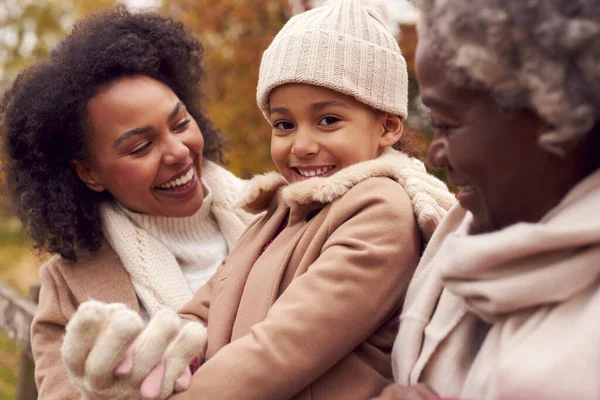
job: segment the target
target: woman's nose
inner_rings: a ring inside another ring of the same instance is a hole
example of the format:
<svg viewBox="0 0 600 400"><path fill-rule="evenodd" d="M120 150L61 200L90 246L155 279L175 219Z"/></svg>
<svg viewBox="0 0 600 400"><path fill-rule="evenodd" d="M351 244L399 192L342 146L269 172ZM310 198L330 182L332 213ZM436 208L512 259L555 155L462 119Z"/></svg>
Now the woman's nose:
<svg viewBox="0 0 600 400"><path fill-rule="evenodd" d="M428 150L427 157L430 164L431 165L436 168L443 168L447 166L447 154L446 145L442 139L434 137L434 138L430 144Z"/></svg>
<svg viewBox="0 0 600 400"><path fill-rule="evenodd" d="M319 145L313 138L311 133L305 130L299 130L295 134L294 138L294 142L291 150L292 154L299 158L311 156L318 153L319 149Z"/></svg>
<svg viewBox="0 0 600 400"><path fill-rule="evenodd" d="M190 149L184 142L180 140L176 137L172 137L166 142L164 151L163 156L163 162L168 165L185 162L189 159Z"/></svg>

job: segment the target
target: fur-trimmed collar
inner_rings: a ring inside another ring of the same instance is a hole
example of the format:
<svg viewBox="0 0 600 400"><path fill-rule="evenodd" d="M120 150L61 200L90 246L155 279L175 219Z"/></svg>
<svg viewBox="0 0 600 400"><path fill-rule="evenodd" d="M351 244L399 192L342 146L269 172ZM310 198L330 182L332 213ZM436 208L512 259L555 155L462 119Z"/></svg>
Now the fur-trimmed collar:
<svg viewBox="0 0 600 400"><path fill-rule="evenodd" d="M239 204L247 211L254 213L261 212L268 208L273 196L280 190L285 204L289 206L298 205L306 205L312 203L328 204L341 197L357 184L371 177L388 177L403 184L401 170L410 165L410 159L406 154L389 148L378 158L361 162L342 169L338 172L331 176L323 178L317 177L289 184L281 174L272 172L256 176L249 181Z"/></svg>

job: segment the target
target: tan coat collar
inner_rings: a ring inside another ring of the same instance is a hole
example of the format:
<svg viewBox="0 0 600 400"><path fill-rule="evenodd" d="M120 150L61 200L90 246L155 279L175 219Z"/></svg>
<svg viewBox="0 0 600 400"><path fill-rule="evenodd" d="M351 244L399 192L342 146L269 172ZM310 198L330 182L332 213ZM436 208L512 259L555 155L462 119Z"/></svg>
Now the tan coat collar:
<svg viewBox="0 0 600 400"><path fill-rule="evenodd" d="M101 247L96 251L90 252L86 250L80 250L77 255L78 261L72 264L56 255L49 263L61 265L62 274L73 295L79 304L92 299L110 303L117 302L125 304L134 311L140 312L139 304L129 276L117 254L107 242L103 241Z"/></svg>
<svg viewBox="0 0 600 400"><path fill-rule="evenodd" d="M357 184L371 177L388 177L402 183L402 177L401 170L410 165L409 157L404 153L388 148L381 156L376 159L361 162L345 168L330 177L322 178L314 178L290 184L278 173L272 172L256 176L250 180L239 203L247 212L258 213L267 209L276 193L280 191L284 202L289 207L307 205L312 203L323 204L328 204L341 197Z"/></svg>

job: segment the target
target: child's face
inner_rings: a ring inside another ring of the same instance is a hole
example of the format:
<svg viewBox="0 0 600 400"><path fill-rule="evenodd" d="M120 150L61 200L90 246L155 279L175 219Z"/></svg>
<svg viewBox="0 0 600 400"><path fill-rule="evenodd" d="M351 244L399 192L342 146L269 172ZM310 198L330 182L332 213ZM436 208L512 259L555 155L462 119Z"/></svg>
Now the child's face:
<svg viewBox="0 0 600 400"><path fill-rule="evenodd" d="M353 98L325 88L304 84L288 84L278 87L271 92L269 100L270 122L272 127L271 148L271 155L281 174L291 183L313 177L324 177L332 175L343 168L362 161L377 158L385 148L391 146L400 138L402 131L402 122L400 118L383 112L378 112Z"/></svg>

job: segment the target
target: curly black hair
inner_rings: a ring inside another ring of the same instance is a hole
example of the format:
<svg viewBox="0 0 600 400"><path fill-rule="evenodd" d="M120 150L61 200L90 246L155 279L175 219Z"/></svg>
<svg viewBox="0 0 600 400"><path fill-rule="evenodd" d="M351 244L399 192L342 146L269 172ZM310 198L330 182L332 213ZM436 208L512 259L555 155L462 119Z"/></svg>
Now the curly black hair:
<svg viewBox="0 0 600 400"><path fill-rule="evenodd" d="M201 63L203 55L203 46L181 23L155 13L130 13L122 5L116 9L89 16L75 25L73 31L50 53L49 57L21 73L6 92L0 104L0 128L4 141L6 177L5 182L18 215L32 239L37 250L60 254L66 260L77 261L77 249L98 250L102 242L102 226L99 211L99 204L111 196L107 193L97 193L89 189L78 177L70 165L72 160L89 160L92 155L86 150L92 130L86 114L87 103L98 91L126 76L145 75L163 82L174 91L197 122L204 136L204 157L222 163L224 140L219 131L203 113L200 104L203 96L199 82L204 75Z"/></svg>

